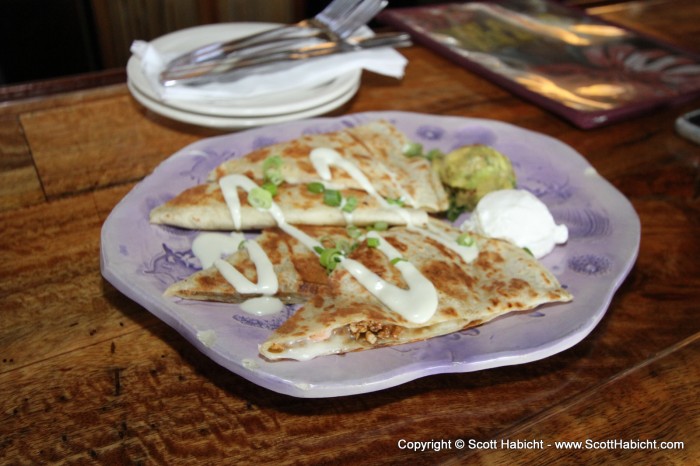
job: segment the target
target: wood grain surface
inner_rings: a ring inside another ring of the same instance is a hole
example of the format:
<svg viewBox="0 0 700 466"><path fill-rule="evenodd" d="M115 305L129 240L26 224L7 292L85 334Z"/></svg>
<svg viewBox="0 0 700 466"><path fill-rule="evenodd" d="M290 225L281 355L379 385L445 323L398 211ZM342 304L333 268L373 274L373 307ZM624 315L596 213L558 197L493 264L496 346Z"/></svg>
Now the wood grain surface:
<svg viewBox="0 0 700 466"><path fill-rule="evenodd" d="M100 229L109 212L130 189L159 163L185 145L220 132L177 123L153 114L134 101L123 84L0 103L0 464L20 464L416 464L696 464L700 454L700 336L700 147L677 136L672 127L675 117L700 105L698 100L596 130L582 131L419 46L401 51L410 59L406 77L399 81L367 74L356 97L334 114L379 110L401 110L502 120L558 138L576 149L633 203L643 226L638 261L616 294L603 321L577 346L538 362L471 373L431 376L371 394L327 399L298 399L265 390L219 367L168 326L120 293L99 274ZM655 0L628 3L592 10L605 18L634 26L700 53L700 3L693 0ZM672 449L555 447L555 441L680 441ZM451 446L420 452L401 447L404 442L443 440ZM456 449L456 440L496 442L497 448ZM542 441L543 448L505 448L503 440Z"/></svg>

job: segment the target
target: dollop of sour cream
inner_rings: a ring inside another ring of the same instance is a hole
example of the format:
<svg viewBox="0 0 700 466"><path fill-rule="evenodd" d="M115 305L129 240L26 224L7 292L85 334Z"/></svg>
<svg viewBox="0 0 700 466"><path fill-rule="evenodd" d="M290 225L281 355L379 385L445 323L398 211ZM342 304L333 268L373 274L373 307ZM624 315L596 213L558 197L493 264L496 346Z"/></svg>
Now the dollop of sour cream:
<svg viewBox="0 0 700 466"><path fill-rule="evenodd" d="M556 245L565 243L568 239L568 228L564 225L557 225L546 205L530 192L518 189L509 189L490 192L480 200L470 219L461 226L463 230L471 231L488 237L506 240L520 247L527 248L536 258L540 258L550 253Z"/></svg>

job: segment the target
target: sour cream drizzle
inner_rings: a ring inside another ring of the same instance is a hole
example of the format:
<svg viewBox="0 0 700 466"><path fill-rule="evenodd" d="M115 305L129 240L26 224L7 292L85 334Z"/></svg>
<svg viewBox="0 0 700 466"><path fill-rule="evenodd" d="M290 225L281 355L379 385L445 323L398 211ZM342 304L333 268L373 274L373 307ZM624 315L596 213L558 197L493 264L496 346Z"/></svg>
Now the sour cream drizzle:
<svg viewBox="0 0 700 466"><path fill-rule="evenodd" d="M324 182L332 183L332 177L330 166L336 166L346 171L352 178L356 180L363 190L378 201L383 208L393 209L397 211L407 224L410 225L412 218L409 212L405 209L395 204L391 204L382 196L377 191L364 173L351 161L344 158L340 153L333 149L321 147L313 149L309 156L312 164L321 178ZM402 198L408 198L412 204L414 200L402 189L398 189L402 192ZM396 185L395 175L387 171L386 167L381 166ZM345 216L346 221L349 225L352 219L351 217Z"/></svg>
<svg viewBox="0 0 700 466"><path fill-rule="evenodd" d="M353 259L345 258L341 263L346 270L362 285L388 307L410 321L418 324L427 322L436 312L438 304L438 295L433 283L429 280L412 264L408 261L403 259L399 252L377 233L372 231L367 234L367 238L375 238L379 240L377 248L392 261L397 261L394 265L398 268L409 289L403 289L389 283L370 270L361 263Z"/></svg>
<svg viewBox="0 0 700 466"><path fill-rule="evenodd" d="M267 308L277 307L281 310L282 302L271 296L277 293L279 287L277 277L270 259L258 243L253 240L246 240L242 234L235 232L229 235L221 233L206 232L197 236L193 242L192 249L193 253L200 261L203 268L215 266L226 280L238 291L243 294L263 294L266 299ZM228 262L222 259L222 256L229 255L235 252L241 248L245 248L255 266L258 279L256 284L250 281ZM276 300L279 304L270 302Z"/></svg>
<svg viewBox="0 0 700 466"><path fill-rule="evenodd" d="M241 224L241 207L238 192L239 187L243 189L248 193L259 186L254 181L244 175L235 174L225 176L219 180L219 184L232 217L235 228L240 230ZM321 243L307 235L300 230L287 223L282 211L276 203L272 202L270 209L258 209L261 211L267 212L273 217L279 228L286 232L297 239L312 250L316 247L322 247Z"/></svg>
<svg viewBox="0 0 700 466"><path fill-rule="evenodd" d="M232 217L234 229L239 230L241 229L241 207L237 189L239 186L249 192L258 186L253 180L243 175L234 174L223 177L219 180L219 185Z"/></svg>
<svg viewBox="0 0 700 466"><path fill-rule="evenodd" d="M204 269L214 265L224 278L241 294L262 294L262 297L252 298L241 305L242 310L260 315L277 312L284 306L280 300L272 295L276 294L279 288L278 280L271 261L265 252L258 243L252 240L246 240L241 233L233 233L229 235L213 233L202 233L193 241L193 253L199 258ZM246 176L233 174L224 177L219 180L219 184L233 221L235 229L241 229L241 207L238 192L239 187L249 192L258 185ZM224 255L230 255L241 247L245 248L255 266L258 279L256 283L251 282L231 264L220 257Z"/></svg>
<svg viewBox="0 0 700 466"><path fill-rule="evenodd" d="M309 156L312 163L322 180L329 182L333 181L330 169L331 165L341 168L347 172L352 178L356 180L363 190L376 199L384 207L390 207L390 204L379 194L366 176L353 162L346 159L339 153L333 149L321 147L313 149Z"/></svg>
<svg viewBox="0 0 700 466"><path fill-rule="evenodd" d="M215 260L222 258L223 256L227 256L237 251L243 236L239 233L226 234L213 232L205 232L200 234L193 240L192 247L192 252L199 260L203 269L206 269L214 265Z"/></svg>
<svg viewBox="0 0 700 466"><path fill-rule="evenodd" d="M215 259L214 265L228 282L239 292L243 294L253 294L274 295L278 290L278 280L272 264L269 258L265 252L256 241L249 240L243 243L243 247L248 251L250 258L255 266L258 278L257 283L253 283L242 274L230 263L222 259Z"/></svg>
<svg viewBox="0 0 700 466"><path fill-rule="evenodd" d="M247 313L260 316L278 313L283 309L284 305L278 298L267 296L260 296L262 297L251 298L240 304L241 309Z"/></svg>

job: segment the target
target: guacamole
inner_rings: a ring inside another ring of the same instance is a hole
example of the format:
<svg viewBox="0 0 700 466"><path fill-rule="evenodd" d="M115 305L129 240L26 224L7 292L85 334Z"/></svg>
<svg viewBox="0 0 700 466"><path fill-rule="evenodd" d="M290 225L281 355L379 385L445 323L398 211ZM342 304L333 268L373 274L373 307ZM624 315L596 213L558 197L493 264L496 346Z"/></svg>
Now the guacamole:
<svg viewBox="0 0 700 466"><path fill-rule="evenodd" d="M457 211L472 211L480 199L486 194L492 191L504 189L513 189L516 185L516 177L510 160L504 155L492 148L484 145L470 145L456 149L439 158L433 159L433 166L437 171L442 182L450 192L453 208Z"/></svg>

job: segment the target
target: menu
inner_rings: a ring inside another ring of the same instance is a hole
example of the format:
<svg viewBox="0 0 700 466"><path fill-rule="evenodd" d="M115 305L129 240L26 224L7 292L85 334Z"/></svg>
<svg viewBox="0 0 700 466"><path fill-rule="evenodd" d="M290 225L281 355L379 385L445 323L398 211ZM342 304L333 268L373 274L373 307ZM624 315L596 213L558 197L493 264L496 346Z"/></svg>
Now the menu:
<svg viewBox="0 0 700 466"><path fill-rule="evenodd" d="M379 21L410 33L415 41L427 46L491 81L585 129L594 128L650 111L661 106L682 102L700 95L700 56L636 32L588 15L583 11L546 0L493 0L388 9L378 17Z"/></svg>

